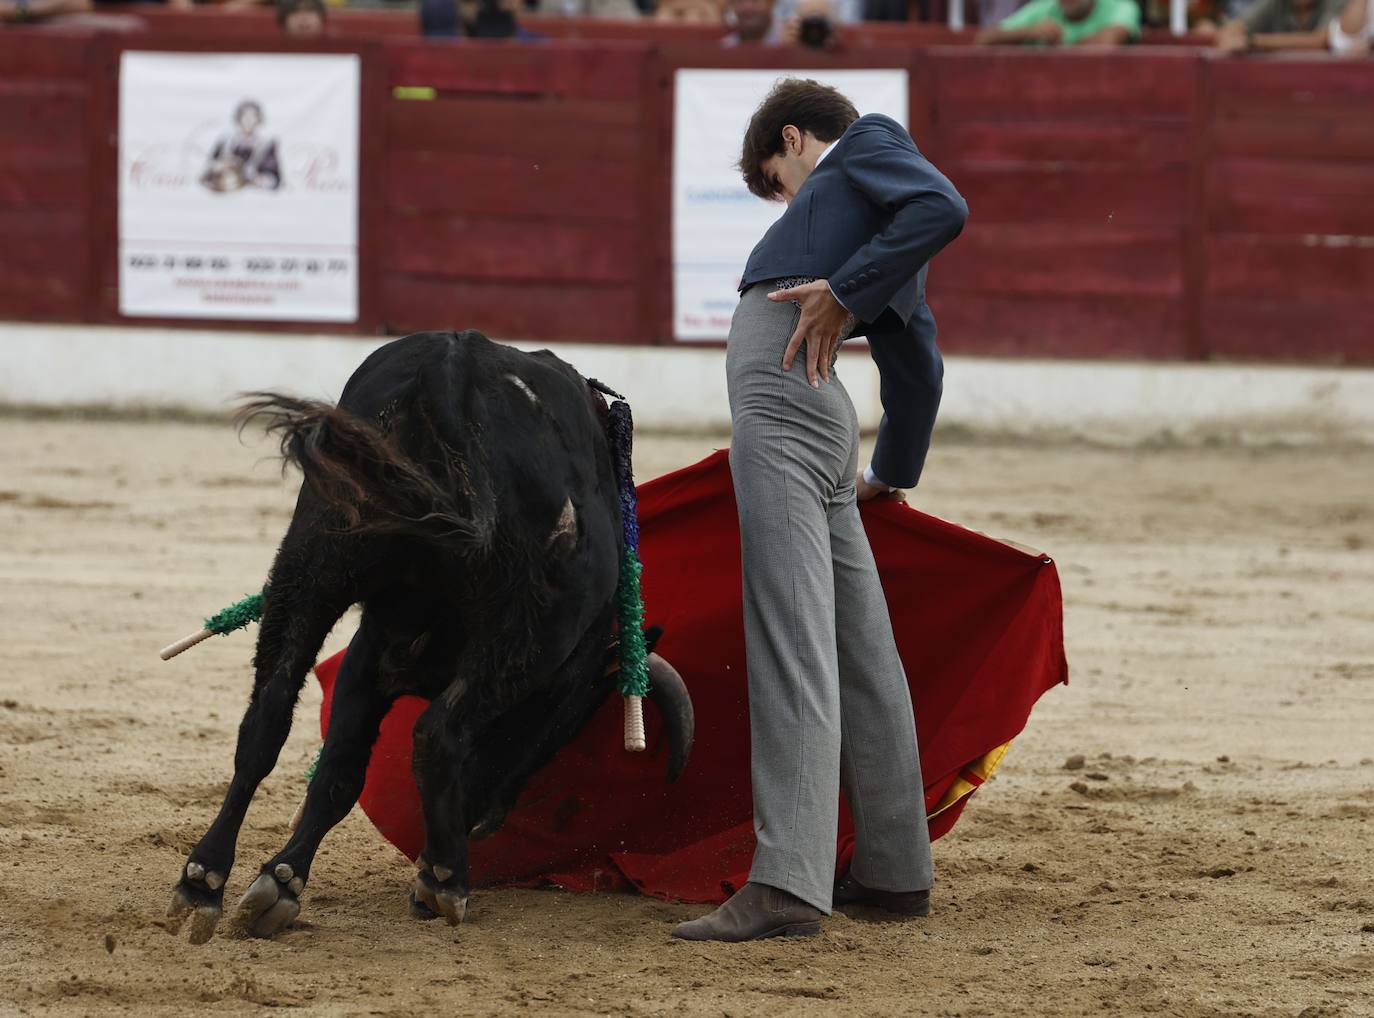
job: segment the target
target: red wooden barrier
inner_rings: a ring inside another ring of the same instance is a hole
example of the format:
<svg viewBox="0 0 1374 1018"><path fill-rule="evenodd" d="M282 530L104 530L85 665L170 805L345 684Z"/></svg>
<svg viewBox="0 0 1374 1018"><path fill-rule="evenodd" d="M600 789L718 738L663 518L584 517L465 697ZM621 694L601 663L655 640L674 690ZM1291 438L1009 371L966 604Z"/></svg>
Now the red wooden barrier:
<svg viewBox="0 0 1374 1018"><path fill-rule="evenodd" d="M1197 61L1185 53L1162 51L1142 60L1109 53L1066 53L1053 61L1029 52L933 51L935 117L927 149L968 200L972 213L967 233L932 266L931 298L948 349L1012 354L1043 353L1090 356L1183 357L1189 352L1185 258L1192 154L1190 132L1198 94Z"/></svg>
<svg viewBox="0 0 1374 1018"><path fill-rule="evenodd" d="M1205 115L1210 148L1206 179L1207 215L1204 243L1206 290L1202 326L1212 354L1227 357L1374 361L1374 75L1368 65L1343 62L1242 62L1215 63L1206 67L1210 103Z"/></svg>
<svg viewBox="0 0 1374 1018"><path fill-rule="evenodd" d="M544 21L551 34L632 37L641 41L555 39L539 46L417 40L413 16L387 12L340 12L330 47L361 51L365 66L362 332L471 325L501 336L634 342L667 340L670 330L670 168L673 71L680 67L762 66L903 67L910 73L912 135L968 197L973 214L965 234L932 268L931 291L946 349L960 352L1164 358L1229 357L1374 363L1374 121L1374 64L1312 60L1213 61L1175 47L1122 53L1032 53L920 47L946 31L931 25L861 26L840 54L723 50L695 27ZM0 317L116 322L114 125L117 55L122 48L286 49L266 11L141 11L153 29L139 37L6 31L0 45ZM433 88L430 101L394 98L395 85ZM191 41L171 34L193 21L199 34Z"/></svg>
<svg viewBox="0 0 1374 1018"><path fill-rule="evenodd" d="M386 47L390 83L396 86L425 86L438 93L433 100L391 99L388 119L385 265L383 295L385 323L394 333L453 325L474 327L502 335L635 342L656 334L644 266L656 232L645 228L652 181L643 169L657 125L646 87L651 49L641 44L462 45L462 60L454 60L455 45L395 41Z"/></svg>
<svg viewBox="0 0 1374 1018"><path fill-rule="evenodd" d="M0 154L0 309L6 317L45 320L82 320L88 307L89 259L89 202L90 82L86 68L92 42L88 36L72 38L5 31L0 36Z"/></svg>

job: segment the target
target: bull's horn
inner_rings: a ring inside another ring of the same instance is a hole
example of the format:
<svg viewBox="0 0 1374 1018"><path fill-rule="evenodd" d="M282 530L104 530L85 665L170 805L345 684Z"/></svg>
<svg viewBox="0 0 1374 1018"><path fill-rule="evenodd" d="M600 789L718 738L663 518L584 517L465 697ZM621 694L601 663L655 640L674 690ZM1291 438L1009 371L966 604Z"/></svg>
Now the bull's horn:
<svg viewBox="0 0 1374 1018"><path fill-rule="evenodd" d="M663 721L670 748L667 780L671 785L679 778L688 761L694 741L694 711L690 695L681 676L665 659L656 654L650 654L647 661L650 679L649 697L654 703Z"/></svg>

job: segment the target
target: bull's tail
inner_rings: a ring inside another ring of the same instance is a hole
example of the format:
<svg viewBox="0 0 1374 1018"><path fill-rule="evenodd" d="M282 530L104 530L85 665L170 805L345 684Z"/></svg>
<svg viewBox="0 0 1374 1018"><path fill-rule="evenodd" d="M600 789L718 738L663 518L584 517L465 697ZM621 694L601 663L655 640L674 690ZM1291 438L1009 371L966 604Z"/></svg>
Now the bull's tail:
<svg viewBox="0 0 1374 1018"><path fill-rule="evenodd" d="M331 404L269 392L250 392L234 418L241 429L257 423L279 440L283 460L299 467L312 491L336 514L343 532L351 534L385 534L422 539L465 557L485 549L491 538L491 521L473 513L465 469L451 450L442 450L428 463L419 462L399 446L393 437L373 424Z"/></svg>

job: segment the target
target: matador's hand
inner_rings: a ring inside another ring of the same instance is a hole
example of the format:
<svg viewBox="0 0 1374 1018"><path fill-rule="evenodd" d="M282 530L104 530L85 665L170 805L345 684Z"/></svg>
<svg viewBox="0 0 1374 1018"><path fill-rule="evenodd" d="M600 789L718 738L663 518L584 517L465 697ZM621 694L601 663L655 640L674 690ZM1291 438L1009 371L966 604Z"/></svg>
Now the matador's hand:
<svg viewBox="0 0 1374 1018"><path fill-rule="evenodd" d="M773 302L796 301L801 309L801 316L786 348L782 364L784 371L790 370L796 354L804 342L806 346L806 368L808 381L813 388L819 388L819 379L830 381L829 368L834 352L840 341L840 333L849 318L849 312L834 296L825 280L817 280L797 287L774 291L767 296Z"/></svg>
<svg viewBox="0 0 1374 1018"><path fill-rule="evenodd" d="M864 470L859 470L855 481L856 487L857 501L861 502L881 497L885 497L895 501L907 502L907 493L900 489L891 489L885 486L878 486L869 484L864 475Z"/></svg>

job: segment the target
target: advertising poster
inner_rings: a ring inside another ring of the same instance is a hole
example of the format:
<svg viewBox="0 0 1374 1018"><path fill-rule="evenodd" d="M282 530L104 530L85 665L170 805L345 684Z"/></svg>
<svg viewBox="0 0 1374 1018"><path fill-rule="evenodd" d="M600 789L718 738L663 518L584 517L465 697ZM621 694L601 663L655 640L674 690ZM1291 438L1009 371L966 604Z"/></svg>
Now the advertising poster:
<svg viewBox="0 0 1374 1018"><path fill-rule="evenodd" d="M360 63L356 54L189 54L128 51L121 56L119 106L119 311L125 316L299 321L352 322L358 318L359 127Z"/></svg>
<svg viewBox="0 0 1374 1018"><path fill-rule="evenodd" d="M882 113L908 125L908 76L906 70L727 70L683 69L676 72L672 194L672 248L675 339L686 341L718 341L726 338L737 299L737 286L750 251L774 220L781 215L786 205L759 200L747 191L737 168L744 132L752 113L778 79L789 77L811 78L834 86L850 98L861 114Z"/></svg>

